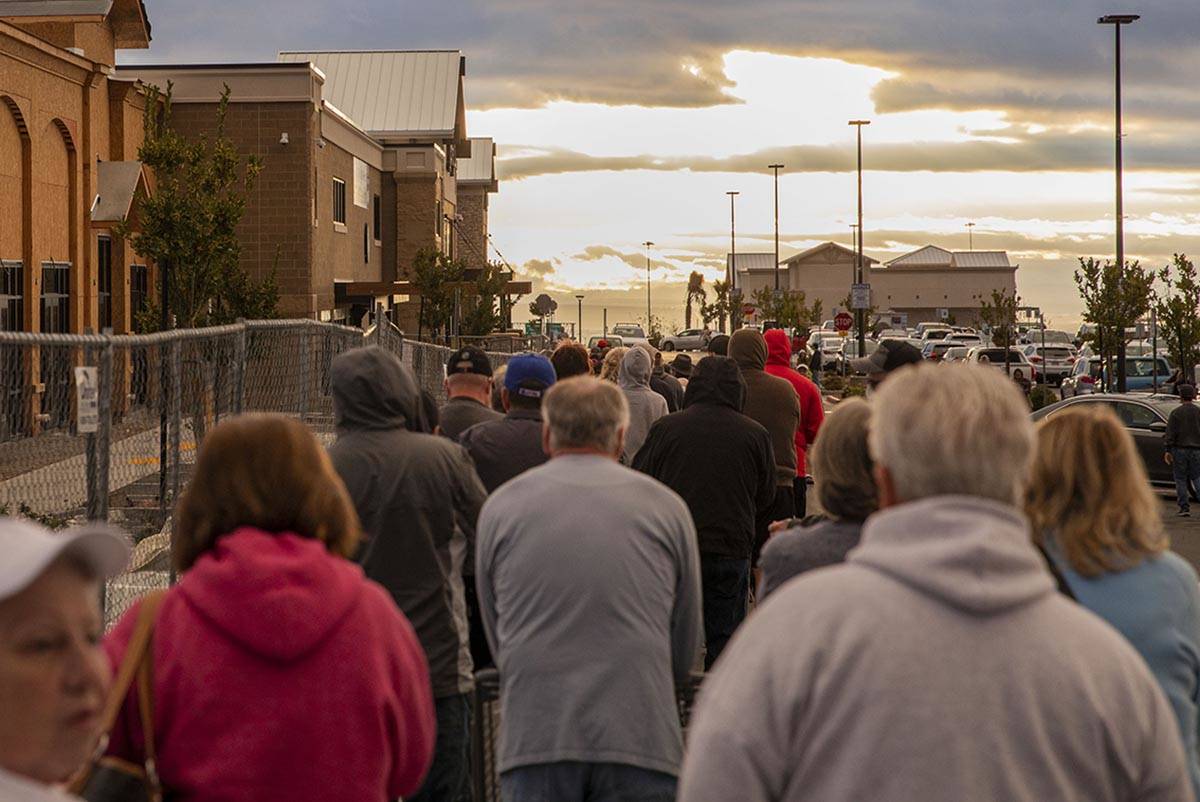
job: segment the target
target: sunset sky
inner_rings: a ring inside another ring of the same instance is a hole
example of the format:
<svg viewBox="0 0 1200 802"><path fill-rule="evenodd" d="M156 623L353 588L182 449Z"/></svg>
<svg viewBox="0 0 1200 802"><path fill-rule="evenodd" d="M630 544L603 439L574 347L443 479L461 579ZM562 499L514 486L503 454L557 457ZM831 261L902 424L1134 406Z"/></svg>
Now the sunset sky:
<svg viewBox="0 0 1200 802"><path fill-rule="evenodd" d="M1078 256L1113 256L1112 28L1095 24L1101 13L1140 12L1144 19L1124 30L1126 252L1156 268L1200 242L1200 12L1194 0L1158 0L1138 9L1085 0L842 0L838 3L692 0L481 0L477 2L318 2L146 0L154 35L151 51L124 54L126 63L272 60L281 49L456 48L467 56L468 134L496 138L502 187L492 200L491 233L504 259L560 300L560 319L575 320L575 293L585 294L585 331L599 327L600 307L609 307L609 323L645 315L644 239L657 243L651 252L655 312L671 324L682 322L683 283L693 268L719 278L729 244L728 190L737 190L737 250L769 251L773 249L771 161L788 165L780 177L781 257L829 239L849 245L856 203L852 117L873 120L864 131L865 250L883 260L928 243L965 250L971 220L976 249L1007 249L1018 270L1018 291L1026 302L1042 306L1052 326L1074 327L1081 313L1071 274Z"/></svg>

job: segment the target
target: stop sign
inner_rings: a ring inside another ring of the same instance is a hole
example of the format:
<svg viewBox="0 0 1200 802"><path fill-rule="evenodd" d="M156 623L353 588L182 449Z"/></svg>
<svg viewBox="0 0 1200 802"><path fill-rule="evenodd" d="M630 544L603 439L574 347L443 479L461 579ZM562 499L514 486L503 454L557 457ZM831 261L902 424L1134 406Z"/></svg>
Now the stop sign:
<svg viewBox="0 0 1200 802"><path fill-rule="evenodd" d="M853 316L847 312L839 312L834 319L835 329L838 331L849 331L853 325Z"/></svg>

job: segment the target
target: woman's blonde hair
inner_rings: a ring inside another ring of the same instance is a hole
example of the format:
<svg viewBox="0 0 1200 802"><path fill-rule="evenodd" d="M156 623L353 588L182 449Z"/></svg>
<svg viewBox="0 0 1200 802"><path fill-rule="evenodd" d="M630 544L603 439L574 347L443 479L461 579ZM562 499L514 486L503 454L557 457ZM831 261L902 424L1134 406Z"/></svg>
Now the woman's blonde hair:
<svg viewBox="0 0 1200 802"><path fill-rule="evenodd" d="M350 558L362 538L359 520L344 484L314 434L299 421L278 414L242 414L223 421L206 436L197 459L195 473L176 509L173 536L173 563L179 572L189 569L201 555L213 549L218 539L244 525L275 534L289 533L322 541L329 552Z"/></svg>
<svg viewBox="0 0 1200 802"><path fill-rule="evenodd" d="M624 356L630 349L624 346L618 346L610 349L605 355L603 360L599 378L617 383L619 379L619 368Z"/></svg>
<svg viewBox="0 0 1200 802"><path fill-rule="evenodd" d="M1038 441L1035 460L1025 499L1026 513L1032 522L1034 540L1044 545L1046 538L1054 538L1072 567L1083 577L1124 570L1166 550L1170 544L1161 524L1158 504L1132 438L1107 405L1089 404L1090 409L1079 408L1064 410L1043 421L1037 429Z"/></svg>

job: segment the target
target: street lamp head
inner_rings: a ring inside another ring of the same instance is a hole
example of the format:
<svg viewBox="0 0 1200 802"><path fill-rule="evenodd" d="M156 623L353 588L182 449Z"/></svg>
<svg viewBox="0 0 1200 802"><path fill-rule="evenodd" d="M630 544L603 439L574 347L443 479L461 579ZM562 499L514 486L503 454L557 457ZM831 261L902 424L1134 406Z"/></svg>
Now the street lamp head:
<svg viewBox="0 0 1200 802"><path fill-rule="evenodd" d="M724 194L726 194L730 196L735 196L740 195L740 191L728 191Z"/></svg>
<svg viewBox="0 0 1200 802"><path fill-rule="evenodd" d="M652 247L655 243L651 241L644 241L646 242L642 243L646 248Z"/></svg>
<svg viewBox="0 0 1200 802"><path fill-rule="evenodd" d="M1140 15L1134 14L1110 14L1098 18L1097 24L1107 24L1118 25L1129 24L1140 19Z"/></svg>
<svg viewBox="0 0 1200 802"><path fill-rule="evenodd" d="M848 122L848 125L859 126L868 125L872 122L868 120L852 120Z"/></svg>
<svg viewBox="0 0 1200 802"><path fill-rule="evenodd" d="M575 296L577 300L582 300L586 297L585 296L581 294L578 294Z"/></svg>
<svg viewBox="0 0 1200 802"><path fill-rule="evenodd" d="M776 170L785 168L785 165L781 164L770 164L767 169L772 169Z"/></svg>

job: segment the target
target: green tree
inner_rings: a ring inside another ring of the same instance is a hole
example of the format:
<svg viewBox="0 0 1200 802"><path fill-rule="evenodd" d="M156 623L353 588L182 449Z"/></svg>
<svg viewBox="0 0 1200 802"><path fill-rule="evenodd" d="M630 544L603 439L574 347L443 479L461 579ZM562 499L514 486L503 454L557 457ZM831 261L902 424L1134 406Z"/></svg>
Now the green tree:
<svg viewBox="0 0 1200 802"><path fill-rule="evenodd" d="M1093 258L1079 259L1080 266L1074 276L1084 307L1084 320L1094 326L1094 330L1085 337L1101 356L1102 374L1106 390L1111 388L1110 357L1115 355L1129 340L1128 332L1149 310L1153 292L1154 271L1142 268L1137 261L1127 262L1119 268L1113 261L1101 262Z"/></svg>
<svg viewBox="0 0 1200 802"><path fill-rule="evenodd" d="M1017 310L1020 304L1020 298L1006 290L993 290L989 298L977 296L980 303L979 316L986 330L990 333L994 345L1004 349L1004 365L1006 374L1011 375L1010 365L1011 347L1015 339L1017 320Z"/></svg>
<svg viewBox="0 0 1200 802"><path fill-rule="evenodd" d="M418 292L420 300L421 328L428 328L431 336L450 334L455 309L456 293L457 286L463 281L466 269L462 262L453 261L434 248L423 248L414 256L411 273L412 283Z"/></svg>
<svg viewBox="0 0 1200 802"><path fill-rule="evenodd" d="M775 291L767 286L753 292L752 299L764 319L777 321L780 325L797 330L805 330L820 321L822 306L820 299L815 300L811 305L807 303L806 293L802 290L785 290Z"/></svg>
<svg viewBox="0 0 1200 802"><path fill-rule="evenodd" d="M1157 275L1164 289L1160 292L1156 291L1154 301L1158 330L1162 338L1166 340L1168 351L1175 365L1187 372L1200 361L1200 283L1194 263L1182 254L1175 254L1172 264L1163 267Z"/></svg>
<svg viewBox="0 0 1200 802"><path fill-rule="evenodd" d="M461 293L460 308L460 333L469 336L481 336L493 333L503 328L516 301L504 292L511 274L498 264L488 263L477 271L475 277Z"/></svg>
<svg viewBox="0 0 1200 802"><path fill-rule="evenodd" d="M711 305L706 301L702 301L700 309L705 325L709 325L714 321L719 322L719 331L726 331L726 325L732 316L733 308L729 282L718 280L713 282L714 301Z"/></svg>
<svg viewBox="0 0 1200 802"><path fill-rule="evenodd" d="M450 259L435 249L424 248L415 255L412 267L412 282L420 294L422 309L422 327L427 326L431 334L447 336L452 333L456 312L458 317L458 333L465 336L484 336L503 328L515 301L504 293L510 274L499 265L491 263L477 269L469 269L464 262Z"/></svg>
<svg viewBox="0 0 1200 802"><path fill-rule="evenodd" d="M685 312L685 329L692 329L693 304L697 304L701 309L706 300L707 294L703 285L704 281L703 275L696 271L692 271L689 276L686 293Z"/></svg>
<svg viewBox="0 0 1200 802"><path fill-rule="evenodd" d="M115 227L116 234L128 240L137 254L155 263L167 278L168 306L181 327L217 325L243 318L273 317L279 299L274 273L263 281L254 281L241 266L237 227L245 212L246 198L263 166L257 156L242 157L226 134L226 117L231 90L225 85L217 108L215 136L188 137L172 126L172 83L164 94L157 87L150 87L145 116L145 137L137 155L155 177L154 194L139 199L135 214ZM156 330L160 323L157 296L136 322L140 331Z"/></svg>

